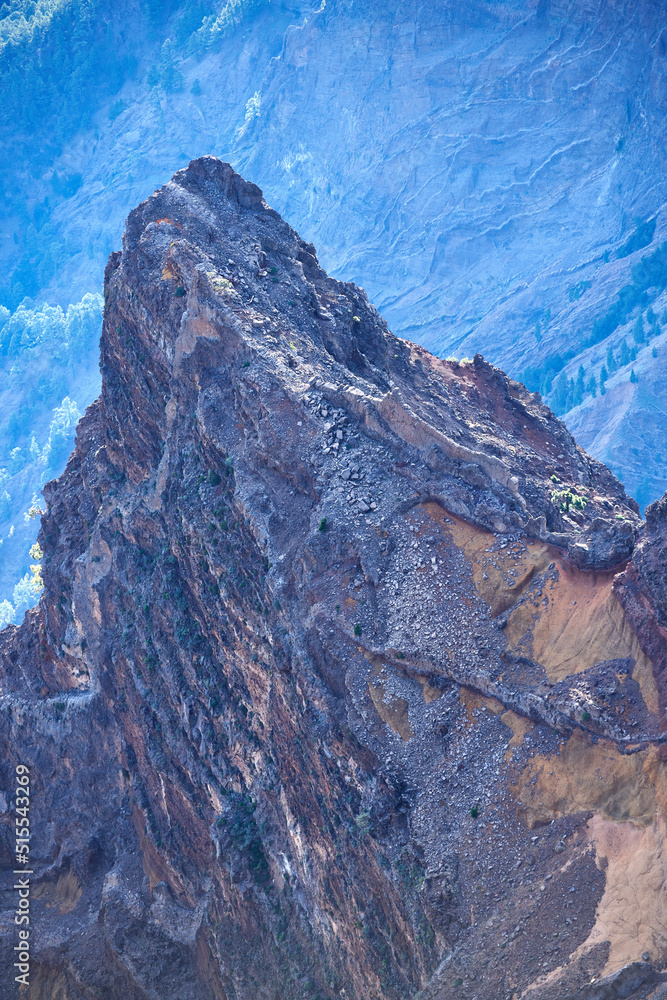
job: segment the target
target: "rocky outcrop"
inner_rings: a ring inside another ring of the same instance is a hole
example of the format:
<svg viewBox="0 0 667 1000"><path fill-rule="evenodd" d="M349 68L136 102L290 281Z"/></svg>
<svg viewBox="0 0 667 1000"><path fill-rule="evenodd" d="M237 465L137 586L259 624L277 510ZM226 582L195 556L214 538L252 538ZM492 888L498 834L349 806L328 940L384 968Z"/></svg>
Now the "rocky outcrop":
<svg viewBox="0 0 667 1000"><path fill-rule="evenodd" d="M664 588L653 567L661 542L657 514L643 533L636 505L606 468L586 455L538 398L482 359L447 363L392 335L361 289L328 278L314 253L227 164L204 156L130 214L121 252L111 256L106 272L101 397L85 414L66 472L47 488L42 530L44 596L22 625L2 633L2 739L12 752L2 764L7 782L19 762L31 767L33 936L31 996L166 998L406 997L646 997L656 991L667 955L661 911L665 785L663 754L662 663L655 637L662 626ZM2 828L3 863L12 870L13 814L7 810Z"/></svg>

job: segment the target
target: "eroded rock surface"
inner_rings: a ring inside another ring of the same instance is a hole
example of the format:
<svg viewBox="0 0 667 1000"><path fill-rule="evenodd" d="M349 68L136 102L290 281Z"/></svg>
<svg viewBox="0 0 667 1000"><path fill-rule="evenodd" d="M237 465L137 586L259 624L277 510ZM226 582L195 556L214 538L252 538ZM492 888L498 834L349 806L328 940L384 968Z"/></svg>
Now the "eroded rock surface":
<svg viewBox="0 0 667 1000"><path fill-rule="evenodd" d="M2 732L6 788L17 762L31 765L34 938L32 998L334 998L658 997L667 953L662 896L665 866L665 681L664 506L653 506L644 531L635 504L606 468L585 454L539 399L483 360L452 364L392 335L361 289L326 277L314 253L229 166L209 157L195 161L129 216L123 247L107 265L102 356L103 391L79 427L76 449L61 480L48 486L42 527L45 591L39 607L2 634ZM2 863L13 868L12 813L4 813ZM13 948L10 901L5 912L5 955Z"/></svg>

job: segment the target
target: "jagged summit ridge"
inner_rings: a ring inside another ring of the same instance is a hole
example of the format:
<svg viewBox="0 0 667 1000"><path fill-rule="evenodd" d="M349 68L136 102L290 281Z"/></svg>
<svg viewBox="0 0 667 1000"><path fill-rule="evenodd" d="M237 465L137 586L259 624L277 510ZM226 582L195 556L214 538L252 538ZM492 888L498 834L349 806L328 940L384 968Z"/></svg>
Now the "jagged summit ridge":
<svg viewBox="0 0 667 1000"><path fill-rule="evenodd" d="M540 400L478 356L470 363L445 362L392 335L361 289L327 277L313 251L229 165L204 156L130 214L121 252L111 256L106 275L101 397L86 413L65 475L45 490L48 508L42 524L45 594L22 627L2 633L3 737L19 750L35 774L36 920L43 936L34 959L42 995L192 998L458 996L460 985L483 1000L532 989L538 1000L559 996L607 995L636 982L634 997L650 995L665 957L659 937L659 894L644 867L633 879L641 889L625 917L618 910L628 851L644 859L661 836L664 806L661 582L652 575L651 551L660 551L664 517L657 507L632 559L641 523L635 506L607 469L586 455ZM506 961L481 964L513 934ZM622 931L626 918L641 928L630 943ZM544 937L556 933L558 944L545 958Z"/></svg>
<svg viewBox="0 0 667 1000"><path fill-rule="evenodd" d="M303 370L294 374L296 390L308 383L303 375L323 363L337 362L343 369L329 368L338 388L355 402L349 381L363 376L373 388L369 401L379 400L382 419L398 433L412 434L408 443L422 451L444 450L459 465L470 459L494 482L518 498L517 509L528 509L518 487L519 475L532 471L536 480L559 472L585 485L595 475L616 492L636 515L635 502L626 498L601 465L577 450L570 435L533 396L495 370L495 392L514 409L509 427L495 428L488 418L483 433L475 433L467 426L465 393L451 406L446 379L441 387L446 404L437 412L432 398L418 400L429 412L405 416L409 411L401 392L408 357L430 357L418 348L389 336L385 324L360 290L328 278L318 266L314 247L305 243L263 202L260 190L212 157L204 157L174 176L173 182L130 215L125 240L127 254L141 253L142 279L160 285L158 270L162 278L162 293L171 310L186 307L184 321L193 328L203 281L202 299L213 290L220 315L229 321L247 350L271 349L276 360L285 343L280 344L281 324L298 323L304 355L297 360ZM205 221L224 205L228 229L216 235L205 229ZM632 544L626 538L605 557L611 566L627 554ZM584 520L589 531L593 516L608 513L604 507L588 506ZM252 220L252 241L236 239L241 225ZM169 207L184 218L173 226L168 218L154 218ZM173 283L182 280L183 301L173 301ZM490 402L475 407L473 419L477 421L483 408L493 418ZM557 512L549 511L550 527L563 528ZM245 297L243 291L256 276L264 280ZM580 533L580 526L569 520L569 542ZM287 353L296 368L298 351L292 342ZM536 439L519 433L530 428L518 423L522 413ZM329 357L313 357L312 351L323 348ZM296 301L289 298L293 286L300 293ZM442 371L456 372L456 366L443 364ZM274 226L268 239L265 231L268 221ZM527 471L524 457L537 464ZM639 520L628 513L628 518L635 528ZM459 380L453 379L454 393L459 391ZM550 481L546 488L550 496L554 489ZM234 254L237 259L225 258L226 251ZM607 529L619 527L610 519Z"/></svg>

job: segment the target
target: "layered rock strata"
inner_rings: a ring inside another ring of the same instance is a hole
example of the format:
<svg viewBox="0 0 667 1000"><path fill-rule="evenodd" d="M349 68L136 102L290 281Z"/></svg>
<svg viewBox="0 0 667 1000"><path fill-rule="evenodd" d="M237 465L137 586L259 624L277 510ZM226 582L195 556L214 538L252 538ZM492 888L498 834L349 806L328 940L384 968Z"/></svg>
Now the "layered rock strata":
<svg viewBox="0 0 667 1000"><path fill-rule="evenodd" d="M659 996L667 953L661 890L667 865L665 752L666 509L654 504L644 529L635 504L606 468L583 452L540 400L483 360L451 364L393 336L362 290L326 277L314 253L230 166L204 156L130 214L121 252L112 255L106 272L101 398L85 413L65 475L47 487L41 534L45 591L38 608L1 636L3 776L10 789L16 764L29 764L32 783L33 943L30 997L244 1000L248 998L534 998ZM13 812L2 816L2 864L13 869ZM10 893L3 915L5 956L14 945Z"/></svg>

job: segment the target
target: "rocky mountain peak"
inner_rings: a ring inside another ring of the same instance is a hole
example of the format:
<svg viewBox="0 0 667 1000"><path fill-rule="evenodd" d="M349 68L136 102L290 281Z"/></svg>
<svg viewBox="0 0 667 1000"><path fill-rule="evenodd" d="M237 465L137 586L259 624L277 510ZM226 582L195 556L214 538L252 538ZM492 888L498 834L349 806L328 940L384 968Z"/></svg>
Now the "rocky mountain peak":
<svg viewBox="0 0 667 1000"><path fill-rule="evenodd" d="M645 865L664 865L664 578L657 574L664 519L661 507L650 508L644 534L636 505L606 468L585 454L540 399L481 358L448 362L393 336L362 290L326 276L315 253L228 164L203 156L130 214L121 252L112 255L106 270L101 395L79 425L76 447L62 478L48 486L41 536L45 593L22 626L2 633L3 736L31 770L34 784L35 974L43 996L173 998L518 996L529 987L537 1000L571 996L650 996L667 956L660 929L660 887ZM9 824L2 829L5 860L12 863ZM627 904L628 882L642 887Z"/></svg>

